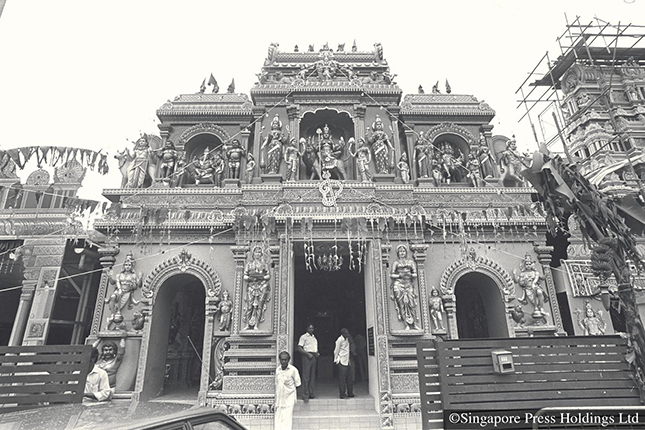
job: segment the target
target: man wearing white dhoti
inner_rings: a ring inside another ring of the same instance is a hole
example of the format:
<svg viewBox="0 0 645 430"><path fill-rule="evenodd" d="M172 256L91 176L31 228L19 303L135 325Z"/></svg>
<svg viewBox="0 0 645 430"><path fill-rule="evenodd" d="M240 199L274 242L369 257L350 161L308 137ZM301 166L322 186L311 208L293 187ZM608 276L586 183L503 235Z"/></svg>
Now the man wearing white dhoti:
<svg viewBox="0 0 645 430"><path fill-rule="evenodd" d="M280 366L277 367L275 381L276 385L275 398L275 430L292 430L292 425L293 409L297 401L297 394L296 389L302 384L298 370L294 366L289 363L291 357L288 352L284 351L279 354Z"/></svg>

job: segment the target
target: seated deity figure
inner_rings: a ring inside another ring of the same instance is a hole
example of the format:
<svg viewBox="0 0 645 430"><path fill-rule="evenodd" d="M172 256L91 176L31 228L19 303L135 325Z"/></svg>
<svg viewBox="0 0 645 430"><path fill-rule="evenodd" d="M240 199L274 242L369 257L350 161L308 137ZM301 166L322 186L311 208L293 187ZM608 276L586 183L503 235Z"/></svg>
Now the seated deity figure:
<svg viewBox="0 0 645 430"><path fill-rule="evenodd" d="M214 173L213 156L210 149L207 146L201 156L193 161L194 170L193 174L196 184L198 185L201 183L214 183Z"/></svg>
<svg viewBox="0 0 645 430"><path fill-rule="evenodd" d="M416 313L417 299L418 296L415 290L415 281L417 277L417 267L415 262L407 256L408 251L406 245L399 245L397 248L397 254L398 258L392 265L390 277L393 281L391 286L392 290L391 299L394 300L398 320L404 322L406 330L419 329L417 324L418 318Z"/></svg>
<svg viewBox="0 0 645 430"><path fill-rule="evenodd" d="M394 152L394 148L387 134L385 133L383 123L380 117L377 115L372 127L372 132L368 139L368 141L372 148L376 165L376 170L378 174L389 174L394 163L391 159L391 156Z"/></svg>
<svg viewBox="0 0 645 430"><path fill-rule="evenodd" d="M515 269L513 273L515 282L523 289L522 295L518 300L520 303L525 304L529 303L533 305L534 309L531 315L534 319L542 319L548 314L544 308L544 303L546 298L546 294L540 286L540 282L544 281L544 277L539 273L535 267L535 262L527 252L522 262L519 275Z"/></svg>
<svg viewBox="0 0 645 430"><path fill-rule="evenodd" d="M267 308L267 303L270 298L270 287L269 283L270 275L270 271L269 264L265 261L264 251L261 246L255 246L252 251L244 270L244 279L247 283L247 290L245 298L245 304L243 320L246 324L246 329L257 330L260 323L264 321L264 313Z"/></svg>
<svg viewBox="0 0 645 430"><path fill-rule="evenodd" d="M114 280L115 286L114 292L104 300L111 312L108 322L111 328L114 324L118 327L122 327L123 320L122 309L127 306L129 310L140 303L134 298L133 293L137 288L141 287L142 281L142 274L135 274L134 267L135 261L132 253L130 251L126 256L121 273L118 274Z"/></svg>
<svg viewBox="0 0 645 430"><path fill-rule="evenodd" d="M271 123L271 129L261 146L261 166L267 174L278 174L280 170L280 166L283 158L283 146L287 141L288 137L282 133L282 123L277 113Z"/></svg>
<svg viewBox="0 0 645 430"><path fill-rule="evenodd" d="M240 179L240 167L242 158L246 156L246 152L244 148L243 149L240 142L237 138L232 141L232 146L226 149L226 157L228 161L228 179Z"/></svg>
<svg viewBox="0 0 645 430"><path fill-rule="evenodd" d="M178 157L178 153L175 148L174 143L168 139L162 148L155 150L157 156L161 161L160 167L161 173L160 177L163 179L170 179L174 173Z"/></svg>
<svg viewBox="0 0 645 430"><path fill-rule="evenodd" d="M515 139L512 139L507 142L505 150L501 154L499 164L501 175L498 183L503 186L510 182L514 186L523 186L525 182L521 174L521 171L529 166L525 156L518 151Z"/></svg>
<svg viewBox="0 0 645 430"><path fill-rule="evenodd" d="M339 179L343 180L346 179L346 173L344 165L344 161L341 157L345 149L345 143L342 136L335 142L330 132L330 129L326 123L322 130L317 130L319 145L319 157L321 161L323 172L336 173Z"/></svg>
<svg viewBox="0 0 645 430"><path fill-rule="evenodd" d="M413 162L415 162L417 166L419 178L428 178L432 177L432 160L434 157L434 150L432 144L426 137L423 131L421 131L415 145L413 156Z"/></svg>
<svg viewBox="0 0 645 430"><path fill-rule="evenodd" d="M440 160L441 168L444 182L448 184L452 182L461 182L462 176L459 167L463 160L463 154L456 155L457 150L449 143L445 142L440 147L440 153L441 151Z"/></svg>
<svg viewBox="0 0 645 430"><path fill-rule="evenodd" d="M364 139L362 137L358 139L358 147L354 152L351 148L355 147L355 142L353 138L350 138L348 152L349 150L350 155L356 158L357 177L362 182L372 182L372 176L370 171L371 153Z"/></svg>

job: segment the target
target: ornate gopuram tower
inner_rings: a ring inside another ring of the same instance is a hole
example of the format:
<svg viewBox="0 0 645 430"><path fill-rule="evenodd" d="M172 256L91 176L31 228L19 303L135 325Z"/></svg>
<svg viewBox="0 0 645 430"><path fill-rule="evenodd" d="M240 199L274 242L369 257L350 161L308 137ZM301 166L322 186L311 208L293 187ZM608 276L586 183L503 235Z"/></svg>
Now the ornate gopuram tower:
<svg viewBox="0 0 645 430"><path fill-rule="evenodd" d="M114 203L112 211L95 226L109 238L102 252L116 256L105 265L92 334L97 340L126 339L125 352L117 373L117 395L148 399L180 392L190 394L197 403L228 411L245 423L272 418L278 353L289 351L297 368L302 360L296 346L308 324L314 324L319 347L316 398L339 399L332 351L342 328L347 328L355 341L356 398L344 402L364 401L376 428L419 428L421 419L415 343L432 338L496 338L563 333L544 237L544 216L518 172L527 161L516 149L514 140L492 134L494 110L471 95L441 93L439 89L403 96L378 44L367 51L309 47L306 52L283 52L273 43L248 98L231 87L227 93L211 92L204 85L198 94L181 94L158 109L160 136L141 136L132 154L123 153L124 188L103 191ZM307 409L298 409L297 419L306 419Z"/></svg>

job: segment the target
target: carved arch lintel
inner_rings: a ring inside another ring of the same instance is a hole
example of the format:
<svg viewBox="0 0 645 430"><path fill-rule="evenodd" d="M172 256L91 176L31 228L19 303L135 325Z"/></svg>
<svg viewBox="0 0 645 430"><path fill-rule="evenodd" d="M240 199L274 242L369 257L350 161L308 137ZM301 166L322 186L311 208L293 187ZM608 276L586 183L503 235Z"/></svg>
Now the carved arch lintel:
<svg viewBox="0 0 645 430"><path fill-rule="evenodd" d="M192 256L184 249L181 253L158 264L146 278L142 287L142 295L149 303L151 307L154 302L160 287L166 280L175 275L184 274L189 274L194 276L201 281L205 289L206 297L207 301L218 300L222 286L220 278L217 272L207 263Z"/></svg>
<svg viewBox="0 0 645 430"><path fill-rule="evenodd" d="M443 134L453 134L457 135L462 138L470 145L475 142L474 136L466 129L460 126L453 123L444 122L436 126L429 129L426 136L430 141L434 141L437 137Z"/></svg>
<svg viewBox="0 0 645 430"><path fill-rule="evenodd" d="M511 301L514 297L514 283L512 278L508 272L496 262L482 255L476 255L472 249L467 255L456 260L444 270L440 280L440 288L442 296L450 295L454 295L454 291L457 280L465 274L474 272L487 275L493 279L502 293L506 302Z"/></svg>
<svg viewBox="0 0 645 430"><path fill-rule="evenodd" d="M210 134L214 135L219 138L223 143L230 139L230 135L225 129L220 126L213 123L199 123L189 128L183 132L180 136L179 140L179 144L183 145L195 136L201 134Z"/></svg>

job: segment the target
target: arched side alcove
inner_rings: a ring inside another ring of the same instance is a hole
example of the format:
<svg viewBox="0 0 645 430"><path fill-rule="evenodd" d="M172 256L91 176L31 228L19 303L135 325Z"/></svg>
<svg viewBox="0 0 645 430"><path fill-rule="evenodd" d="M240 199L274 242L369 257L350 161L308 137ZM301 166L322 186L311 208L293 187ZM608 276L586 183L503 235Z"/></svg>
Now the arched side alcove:
<svg viewBox="0 0 645 430"><path fill-rule="evenodd" d="M509 337L505 302L500 290L494 280L482 273L472 272L461 276L457 281L455 288L457 327L459 338L500 338Z"/></svg>
<svg viewBox="0 0 645 430"><path fill-rule="evenodd" d="M221 282L219 276L212 267L183 250L180 254L161 263L155 268L145 280L142 289L145 305L142 312L147 316L147 321L144 327L134 395L134 399L145 400L158 397L163 389L163 380L154 379L158 372L165 373L165 361L154 357L160 342L167 348L172 309L172 300L183 285L190 282L198 282L204 292L204 313L202 359L203 363L210 363L213 329L213 317L221 290ZM201 366L202 372L200 380L199 399L205 399L209 381L208 366ZM165 358L165 353L161 355Z"/></svg>
<svg viewBox="0 0 645 430"><path fill-rule="evenodd" d="M141 395L142 399L157 397L168 392L169 388L184 388L191 385L192 381L201 379L201 375L193 375L196 362L198 372L201 368L201 359L203 342L205 306L205 289L203 284L196 276L189 274L177 274L165 280L159 287L149 320L149 341L146 359L147 363L144 375L143 388ZM195 387L195 398L199 388ZM199 356L194 352L193 347L197 350Z"/></svg>

